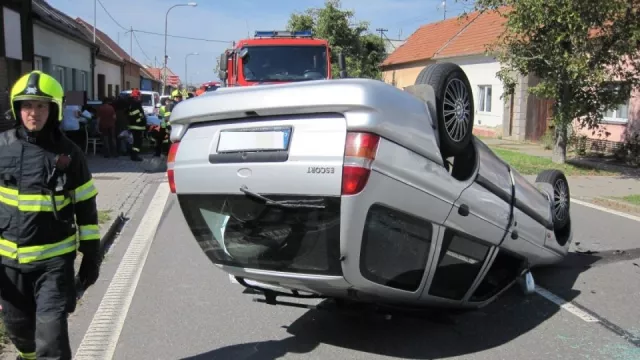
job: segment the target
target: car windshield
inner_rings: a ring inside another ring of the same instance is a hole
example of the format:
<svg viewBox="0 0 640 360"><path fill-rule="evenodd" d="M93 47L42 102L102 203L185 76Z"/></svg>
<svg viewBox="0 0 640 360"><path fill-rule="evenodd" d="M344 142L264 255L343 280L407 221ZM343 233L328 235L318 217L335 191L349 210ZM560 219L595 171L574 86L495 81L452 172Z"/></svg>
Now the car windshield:
<svg viewBox="0 0 640 360"><path fill-rule="evenodd" d="M242 73L247 81L263 82L266 81L298 81L327 79L327 51L326 47L320 46L251 46L243 48L248 52L242 60Z"/></svg>
<svg viewBox="0 0 640 360"><path fill-rule="evenodd" d="M141 94L142 104L142 106L152 106L152 100L153 98L151 94L143 94L145 93Z"/></svg>

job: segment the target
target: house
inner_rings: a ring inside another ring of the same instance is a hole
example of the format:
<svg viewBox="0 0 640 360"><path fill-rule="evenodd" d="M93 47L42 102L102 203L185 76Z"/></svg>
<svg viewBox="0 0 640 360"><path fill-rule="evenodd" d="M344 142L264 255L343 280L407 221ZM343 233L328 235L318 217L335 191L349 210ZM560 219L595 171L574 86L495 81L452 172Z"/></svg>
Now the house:
<svg viewBox="0 0 640 360"><path fill-rule="evenodd" d="M0 110L2 113L9 109L9 92L14 82L23 74L33 69L33 54L34 50L33 35L32 2L27 0L5 0L1 2L0 17L2 36L0 36Z"/></svg>
<svg viewBox="0 0 640 360"><path fill-rule="evenodd" d="M58 80L66 92L73 91L84 91L87 97L93 97L93 75L95 54L98 49L84 33L77 23L65 14L52 7L45 0L33 0L32 8L34 20L33 29L34 47L33 68L49 73Z"/></svg>
<svg viewBox="0 0 640 360"><path fill-rule="evenodd" d="M481 14L476 12L462 18L452 18L422 26L417 30L399 47L382 62L383 80L400 88L413 85L418 75L427 65L444 62L452 62L460 65L467 75L471 84L476 107L476 133L491 133L502 127L504 111L500 97L503 91L502 83L495 75L500 69L500 64L495 57L485 54L487 45L497 40L502 31L504 19L494 12Z"/></svg>
<svg viewBox="0 0 640 360"><path fill-rule="evenodd" d="M503 32L506 20L494 12L475 12L461 18L452 18L422 26L413 33L403 45L399 47L385 59L381 65L384 81L400 88L413 85L420 71L427 65L442 62L452 62L460 65L467 75L471 84L474 98L476 126L474 133L486 136L499 136L516 140L540 140L549 129L553 102L547 99L541 99L528 93L528 88L537 85L538 79L532 75L518 76L516 90L511 94L504 94L502 82L495 74L500 70L500 62L487 51L487 46L495 42ZM577 131L593 139L609 134L607 141L620 141L628 134L631 127L629 123L640 116L640 99L634 95L627 106L621 105L618 110L605 115L605 120L602 127L608 130L593 134L585 129Z"/></svg>
<svg viewBox="0 0 640 360"><path fill-rule="evenodd" d="M385 50L385 59L398 48L404 44L406 40L385 38L384 40Z"/></svg>
<svg viewBox="0 0 640 360"><path fill-rule="evenodd" d="M128 90L134 88L141 88L141 69L143 66L139 63L129 54L124 50L115 42L105 34L101 39L124 61L122 81L122 90ZM76 21L86 27L92 29L92 25L80 18L76 18ZM115 95L115 90L112 96ZM107 97L109 93L107 90Z"/></svg>
<svg viewBox="0 0 640 360"><path fill-rule="evenodd" d="M167 68L167 84L165 89L164 94L170 94L173 90L178 88L181 83L179 76L174 73L171 69ZM159 87L161 95L162 93L162 81L164 74L163 68L147 67L146 69L159 83Z"/></svg>
<svg viewBox="0 0 640 360"><path fill-rule="evenodd" d="M108 39L110 38L104 33L96 28L95 35L96 44L99 48L96 57L96 64L94 74L94 99L102 100L106 97L116 96L122 88L123 84L125 61L109 44ZM75 20L87 37L93 40L93 26L83 21L79 21Z"/></svg>
<svg viewBox="0 0 640 360"><path fill-rule="evenodd" d="M140 90L144 90L160 92L161 90L161 79L157 78L151 73L147 67L141 67L140 72L141 81Z"/></svg>

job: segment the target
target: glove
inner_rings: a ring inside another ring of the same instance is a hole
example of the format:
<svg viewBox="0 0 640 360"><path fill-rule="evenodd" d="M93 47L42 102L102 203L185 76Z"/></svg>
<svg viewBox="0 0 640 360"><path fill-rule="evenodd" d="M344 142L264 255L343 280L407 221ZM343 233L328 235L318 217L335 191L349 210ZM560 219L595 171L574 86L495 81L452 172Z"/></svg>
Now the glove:
<svg viewBox="0 0 640 360"><path fill-rule="evenodd" d="M84 254L78 274L78 285L84 290L93 285L97 280L99 276L101 262L100 257L97 253L87 253L89 254Z"/></svg>

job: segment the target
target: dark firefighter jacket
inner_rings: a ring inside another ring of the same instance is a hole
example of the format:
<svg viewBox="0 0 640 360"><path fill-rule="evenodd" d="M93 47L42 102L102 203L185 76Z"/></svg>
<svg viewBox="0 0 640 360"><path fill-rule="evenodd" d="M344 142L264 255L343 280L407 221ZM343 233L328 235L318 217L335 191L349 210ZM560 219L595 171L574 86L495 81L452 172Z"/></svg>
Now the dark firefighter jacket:
<svg viewBox="0 0 640 360"><path fill-rule="evenodd" d="M170 125L170 117L172 112L175 107L179 102L174 101L170 104L164 106L163 118L161 124L162 127L165 128Z"/></svg>
<svg viewBox="0 0 640 360"><path fill-rule="evenodd" d="M128 110L128 128L131 130L145 130L147 121L145 113L143 108L140 102L133 99L130 99Z"/></svg>
<svg viewBox="0 0 640 360"><path fill-rule="evenodd" d="M37 266L45 260L67 255L74 257L79 244L80 251L85 254L98 251L100 237L96 201L97 191L83 154L79 147L58 131L49 134L45 140L29 138L24 128L20 127L0 133L0 262L7 266L26 268ZM66 169L59 171L60 176L53 176L57 155L68 155L71 159Z"/></svg>

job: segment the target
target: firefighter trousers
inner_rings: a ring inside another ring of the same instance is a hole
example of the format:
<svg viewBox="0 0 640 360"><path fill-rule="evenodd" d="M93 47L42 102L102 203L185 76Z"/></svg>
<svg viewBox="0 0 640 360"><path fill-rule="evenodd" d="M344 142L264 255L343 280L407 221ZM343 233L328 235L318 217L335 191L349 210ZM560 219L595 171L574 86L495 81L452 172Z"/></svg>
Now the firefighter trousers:
<svg viewBox="0 0 640 360"><path fill-rule="evenodd" d="M69 339L67 316L75 310L76 302L75 274L73 259L67 257L51 259L41 266L32 270L25 271L0 264L0 301L2 308L3 320L8 336L18 351L21 358L27 360L72 360L72 354Z"/></svg>
<svg viewBox="0 0 640 360"><path fill-rule="evenodd" d="M137 156L140 152L141 151L144 134L144 130L132 129L130 129L131 133L132 133L133 139L132 149L133 153L132 155L136 155Z"/></svg>
<svg viewBox="0 0 640 360"><path fill-rule="evenodd" d="M169 143L167 139L166 140L167 135L170 130L166 128L161 128L156 132L154 133L155 147L155 157L159 156L164 153L166 156L168 153Z"/></svg>

